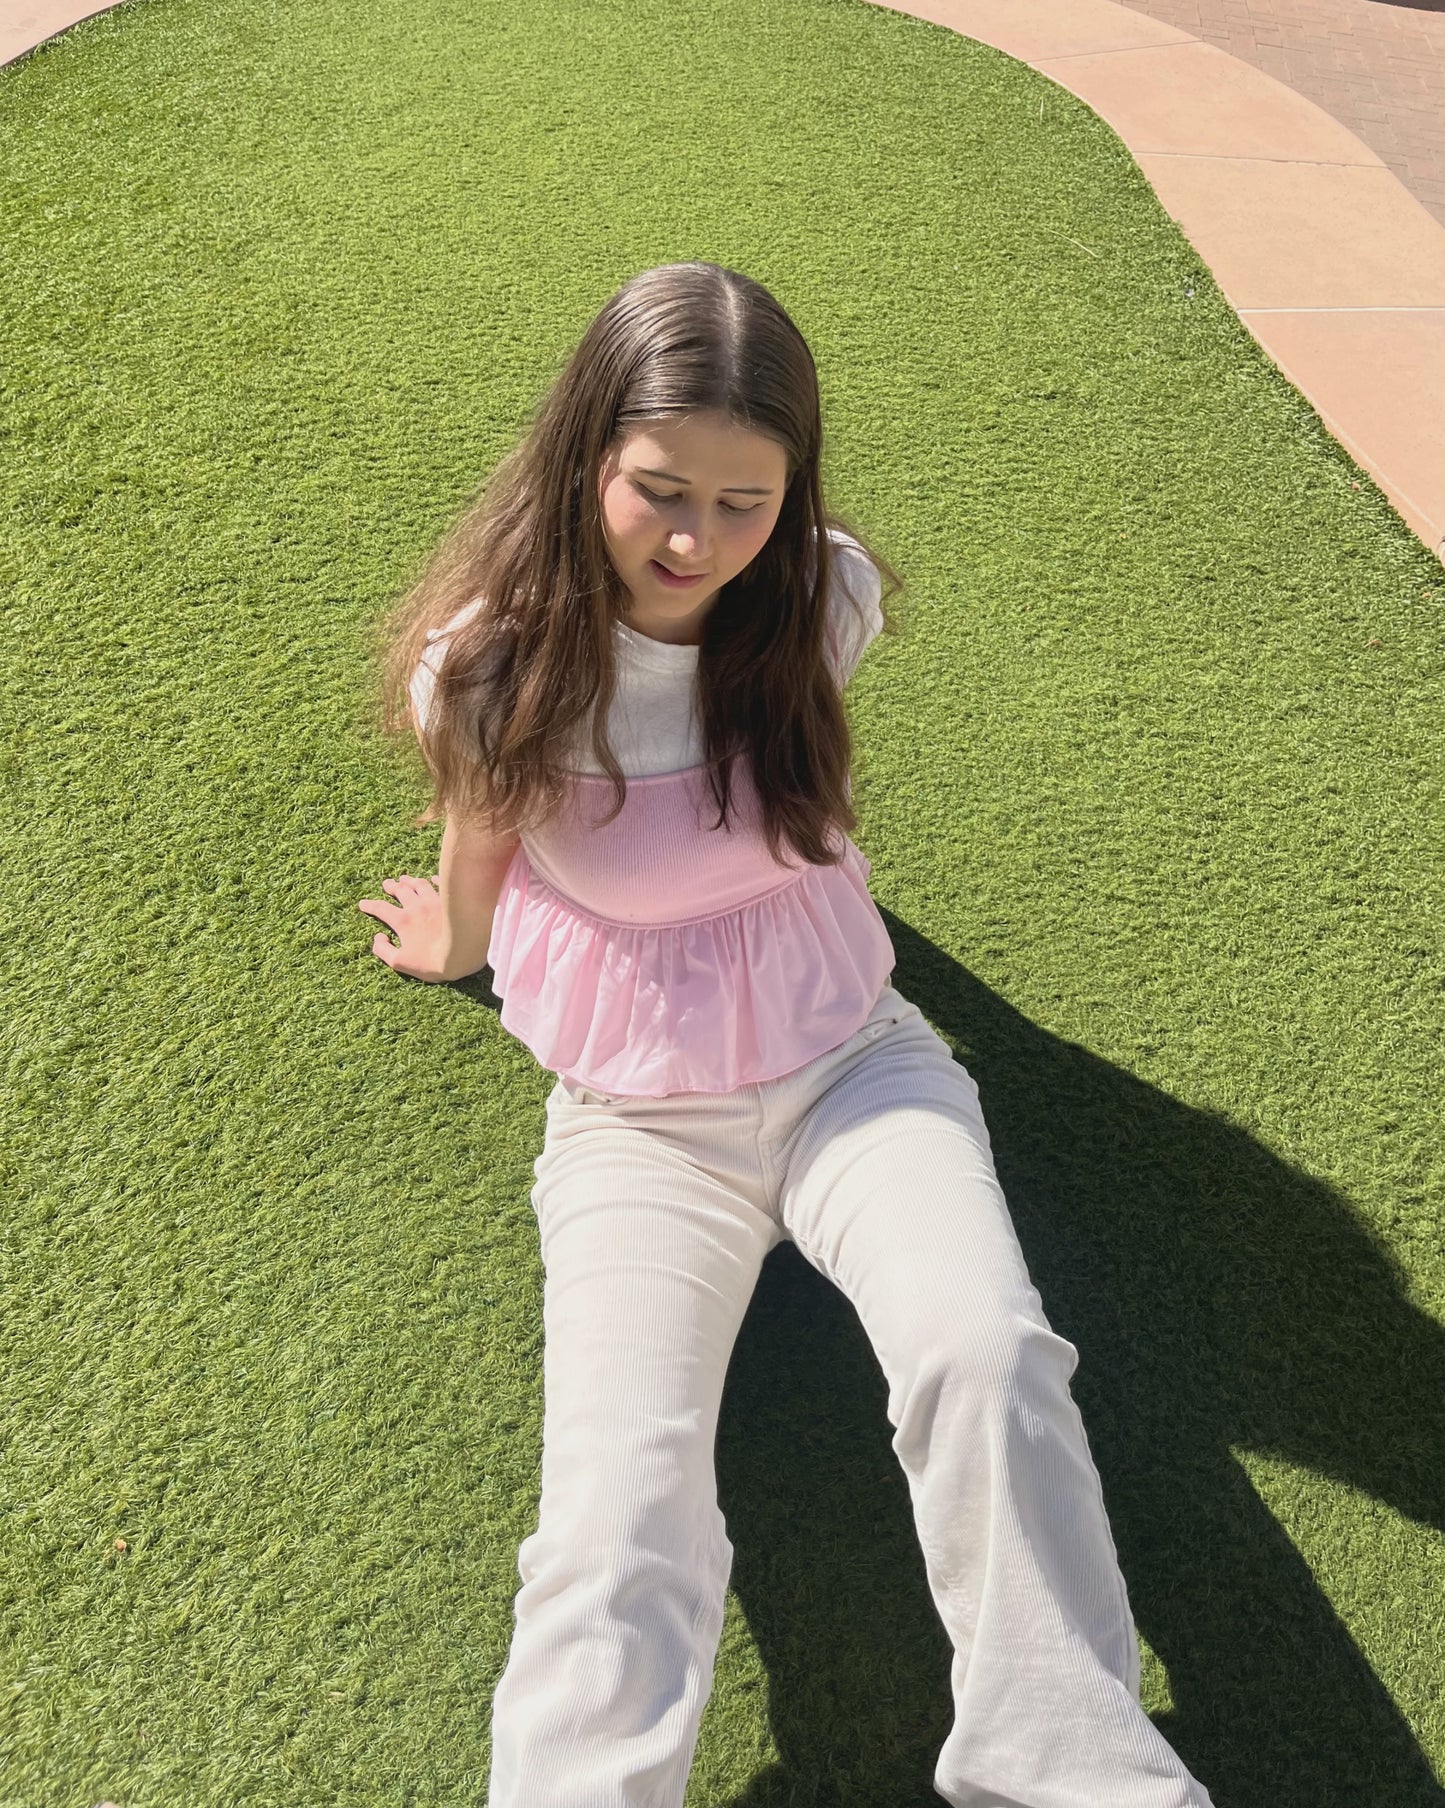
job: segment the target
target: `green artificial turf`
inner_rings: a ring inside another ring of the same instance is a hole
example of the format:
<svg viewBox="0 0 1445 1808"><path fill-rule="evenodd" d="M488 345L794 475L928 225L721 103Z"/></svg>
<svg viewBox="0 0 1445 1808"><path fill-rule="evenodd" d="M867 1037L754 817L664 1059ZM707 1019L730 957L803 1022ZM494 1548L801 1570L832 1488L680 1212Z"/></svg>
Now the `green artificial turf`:
<svg viewBox="0 0 1445 1808"><path fill-rule="evenodd" d="M768 283L810 338L824 382L830 491L907 577L902 634L870 649L851 688L861 843L899 956L895 976L978 1079L1000 1174L1049 1317L1082 1351L1075 1382L1144 1644L1145 1706L1223 1808L1410 1808L1440 1800L1445 1757L1445 1254L1442 1245L1441 644L1445 574L1249 337L1111 129L1043 76L947 30L853 0L133 0L0 71L5 968L0 1297L0 1808L375 1808L480 1802L522 1538L534 1527L541 1451L541 1270L529 1192L550 1079L499 1025L487 975L439 988L399 977L369 951L381 879L436 868L420 755L371 732L370 629L507 447L601 302L637 269L700 255ZM720 1496L738 1558L688 1808L923 1808L950 1716L947 1645L930 1601L876 1363L850 1305L786 1243L767 1261L731 1366L717 1450Z"/></svg>

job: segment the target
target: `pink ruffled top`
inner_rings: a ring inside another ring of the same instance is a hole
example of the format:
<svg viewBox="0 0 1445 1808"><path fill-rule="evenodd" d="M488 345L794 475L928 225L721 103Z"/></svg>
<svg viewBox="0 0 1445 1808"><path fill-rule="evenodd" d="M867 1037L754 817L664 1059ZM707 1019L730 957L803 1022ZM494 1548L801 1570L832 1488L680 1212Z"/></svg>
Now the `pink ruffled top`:
<svg viewBox="0 0 1445 1808"><path fill-rule="evenodd" d="M703 765L627 781L626 802L612 823L601 824L616 795L606 775L574 771L566 800L541 829L524 834L503 879L488 952L503 1023L549 1069L584 1087L621 1095L662 1096L682 1091L721 1092L788 1073L844 1041L865 1022L896 961L888 930L866 886L871 864L848 836L839 867L773 861L761 833L761 808L746 758L732 762L732 828L722 829Z"/></svg>

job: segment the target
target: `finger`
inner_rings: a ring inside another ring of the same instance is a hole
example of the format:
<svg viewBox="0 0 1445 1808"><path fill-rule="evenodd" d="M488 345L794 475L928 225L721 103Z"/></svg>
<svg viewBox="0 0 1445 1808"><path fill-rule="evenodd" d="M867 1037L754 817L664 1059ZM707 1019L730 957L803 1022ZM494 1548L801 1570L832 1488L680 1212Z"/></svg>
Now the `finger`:
<svg viewBox="0 0 1445 1808"><path fill-rule="evenodd" d="M395 946L384 932L380 932L373 938L372 949L373 953L385 963L390 966L392 962L391 957L396 951Z"/></svg>
<svg viewBox="0 0 1445 1808"><path fill-rule="evenodd" d="M357 909L374 916L387 923L395 923L403 913L401 907L387 900L366 899L358 901Z"/></svg>

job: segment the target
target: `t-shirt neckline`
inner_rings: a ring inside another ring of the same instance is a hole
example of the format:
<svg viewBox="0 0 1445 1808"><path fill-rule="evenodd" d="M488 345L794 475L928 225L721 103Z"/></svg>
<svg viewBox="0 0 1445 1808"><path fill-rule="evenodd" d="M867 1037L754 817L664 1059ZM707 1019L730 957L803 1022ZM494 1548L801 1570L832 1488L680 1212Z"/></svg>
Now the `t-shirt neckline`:
<svg viewBox="0 0 1445 1808"><path fill-rule="evenodd" d="M662 642L641 633L619 619L613 623L618 635L633 656L641 660L669 670L686 669L696 667L700 649L699 645Z"/></svg>

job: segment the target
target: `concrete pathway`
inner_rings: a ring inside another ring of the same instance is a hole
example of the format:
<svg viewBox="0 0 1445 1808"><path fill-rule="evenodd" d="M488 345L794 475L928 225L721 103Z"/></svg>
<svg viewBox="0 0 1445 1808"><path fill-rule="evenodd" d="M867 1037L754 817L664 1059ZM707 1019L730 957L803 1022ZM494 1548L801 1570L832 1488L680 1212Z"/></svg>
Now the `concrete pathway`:
<svg viewBox="0 0 1445 1808"><path fill-rule="evenodd" d="M869 0L970 36L1028 63L1084 101L1117 132L1256 340L1427 545L1445 555L1445 0L1123 0ZM84 0L13 0L0 19L0 66L104 7Z"/></svg>
<svg viewBox="0 0 1445 1808"><path fill-rule="evenodd" d="M0 10L0 66L15 60L37 45L83 19L111 9L119 0L110 0L110 4L97 4L92 0L25 0L8 0Z"/></svg>
<svg viewBox="0 0 1445 1808"><path fill-rule="evenodd" d="M1254 337L1419 536L1445 561L1445 229L1361 137L1291 85L1152 13L1108 0L870 0L985 42L1033 66L1084 101L1117 132ZM1263 10L1251 0L1218 0L1234 17ZM1149 0L1203 10L1217 0ZM1386 11L1373 0L1330 0L1332 4Z"/></svg>
<svg viewBox="0 0 1445 1808"><path fill-rule="evenodd" d="M1443 226L1445 222L1445 0L1188 0L1122 0L1126 7L1177 27L1236 56L1289 85L1327 111L1362 139Z"/></svg>

